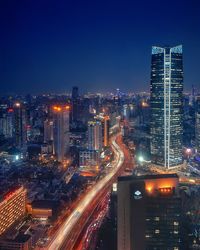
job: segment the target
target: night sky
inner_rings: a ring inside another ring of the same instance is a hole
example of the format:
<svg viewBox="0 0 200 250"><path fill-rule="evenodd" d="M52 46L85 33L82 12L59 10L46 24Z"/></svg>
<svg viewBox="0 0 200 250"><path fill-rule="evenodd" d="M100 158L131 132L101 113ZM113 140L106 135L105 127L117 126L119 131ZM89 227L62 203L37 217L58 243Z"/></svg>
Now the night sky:
<svg viewBox="0 0 200 250"><path fill-rule="evenodd" d="M189 89L193 84L200 87L200 0L195 0L169 1L132 0L128 1L108 0L79 1L73 0L15 0L0 0L0 94L9 93L37 93L69 91L73 85L79 86L82 91L104 91L119 88L123 91L149 90L151 49L151 45L173 45L184 44L184 61L185 89Z"/></svg>

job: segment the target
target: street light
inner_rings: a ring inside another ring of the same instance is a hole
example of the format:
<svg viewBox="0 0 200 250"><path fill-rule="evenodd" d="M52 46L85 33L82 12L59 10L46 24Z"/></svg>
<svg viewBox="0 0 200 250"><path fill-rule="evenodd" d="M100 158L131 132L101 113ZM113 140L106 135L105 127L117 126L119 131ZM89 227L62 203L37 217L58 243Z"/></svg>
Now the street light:
<svg viewBox="0 0 200 250"><path fill-rule="evenodd" d="M141 154L138 158L138 161L141 163L150 163L152 161L149 161L145 160L143 156Z"/></svg>
<svg viewBox="0 0 200 250"><path fill-rule="evenodd" d="M139 156L138 158L139 162L144 162L144 157L143 156Z"/></svg>
<svg viewBox="0 0 200 250"><path fill-rule="evenodd" d="M187 148L186 151L187 154L190 154L192 150L189 148Z"/></svg>
<svg viewBox="0 0 200 250"><path fill-rule="evenodd" d="M190 148L186 148L185 152L186 152L187 159L189 160L189 159L192 154L192 149Z"/></svg>

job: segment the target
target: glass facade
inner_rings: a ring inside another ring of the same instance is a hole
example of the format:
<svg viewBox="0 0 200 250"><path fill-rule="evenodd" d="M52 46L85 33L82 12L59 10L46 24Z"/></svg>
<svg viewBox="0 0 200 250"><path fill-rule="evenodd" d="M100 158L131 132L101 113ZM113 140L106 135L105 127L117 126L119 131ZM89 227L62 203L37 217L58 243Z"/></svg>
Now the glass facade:
<svg viewBox="0 0 200 250"><path fill-rule="evenodd" d="M183 250L182 237L182 211L181 198L179 192L179 177L175 174L164 174L160 175L126 176L121 176L118 178L117 191L117 234L118 250Z"/></svg>
<svg viewBox="0 0 200 250"><path fill-rule="evenodd" d="M146 245L146 250L162 249L163 250L181 250L181 223L180 225L181 217L181 202L180 198L172 196L173 197L158 197L153 199L148 197L147 207L146 208L146 229L145 233Z"/></svg>
<svg viewBox="0 0 200 250"><path fill-rule="evenodd" d="M53 150L56 157L59 162L64 162L66 159L67 154L69 150L69 114L70 106L65 106L59 105L61 106L54 106L53 109Z"/></svg>
<svg viewBox="0 0 200 250"><path fill-rule="evenodd" d="M182 45L174 47L159 47L153 46L152 49L151 74L151 83L150 88L151 96L150 100L151 110L151 147L152 163L169 169L182 164L182 145L183 127L182 123L183 115L183 68L182 49Z"/></svg>

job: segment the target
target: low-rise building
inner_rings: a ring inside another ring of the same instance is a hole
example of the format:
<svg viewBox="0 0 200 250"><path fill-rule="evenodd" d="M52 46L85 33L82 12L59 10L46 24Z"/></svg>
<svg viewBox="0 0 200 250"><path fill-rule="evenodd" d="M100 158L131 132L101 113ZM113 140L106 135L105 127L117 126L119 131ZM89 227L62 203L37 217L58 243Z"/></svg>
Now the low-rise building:
<svg viewBox="0 0 200 250"><path fill-rule="evenodd" d="M25 188L21 186L22 187L16 187L10 190L4 194L0 197L0 235L4 233L5 231L25 214L26 208L26 190Z"/></svg>

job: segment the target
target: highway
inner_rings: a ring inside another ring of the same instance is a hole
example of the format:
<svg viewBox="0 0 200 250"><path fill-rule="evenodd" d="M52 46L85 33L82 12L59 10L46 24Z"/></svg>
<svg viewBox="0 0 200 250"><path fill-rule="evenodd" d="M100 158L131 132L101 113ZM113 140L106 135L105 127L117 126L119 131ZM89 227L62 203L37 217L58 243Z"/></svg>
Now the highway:
<svg viewBox="0 0 200 250"><path fill-rule="evenodd" d="M112 148L114 152L115 156L115 162L113 167L111 171L102 179L96 183L80 201L77 206L69 216L62 224L56 233L46 249L51 250L55 250L63 248L68 250L73 249L73 244L74 246L75 242L71 242L71 244L68 240L68 247L63 247L63 243L65 243L67 238L72 231L78 226L79 221L84 214L90 206L92 203L101 192L105 193L105 188L111 185L113 181L117 176L118 172L122 172L120 171L125 159L123 150L121 148L117 143L116 141L116 137L115 136L112 140Z"/></svg>
<svg viewBox="0 0 200 250"><path fill-rule="evenodd" d="M107 214L109 209L109 205L110 193L108 193L101 199L100 203L95 210L90 219L83 230L84 235L82 235L82 238L78 240L79 245L74 247L76 250L78 249L82 250L91 249L95 249L95 248L97 241L97 237L99 229L101 226L103 221Z"/></svg>

